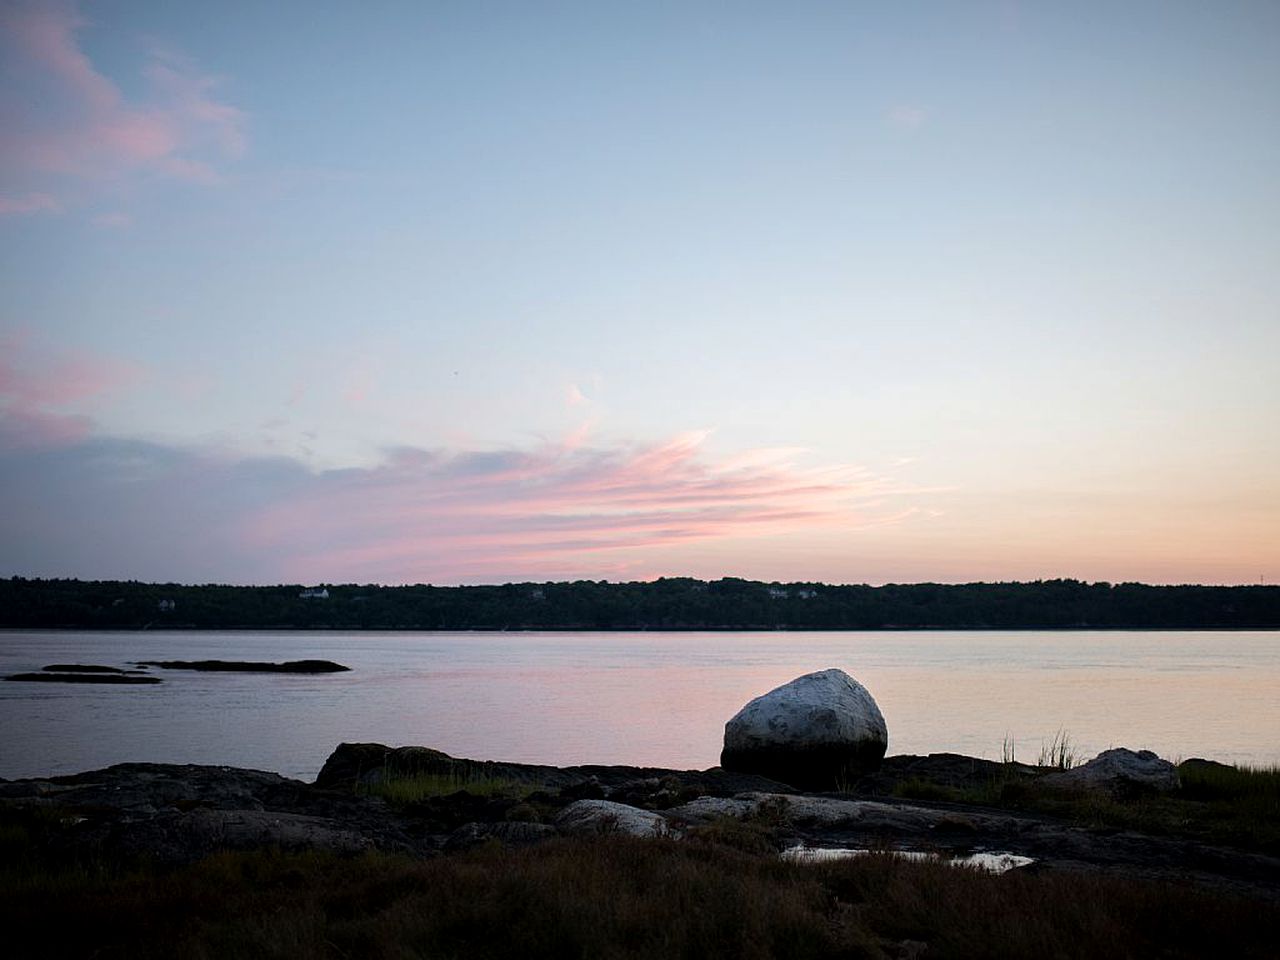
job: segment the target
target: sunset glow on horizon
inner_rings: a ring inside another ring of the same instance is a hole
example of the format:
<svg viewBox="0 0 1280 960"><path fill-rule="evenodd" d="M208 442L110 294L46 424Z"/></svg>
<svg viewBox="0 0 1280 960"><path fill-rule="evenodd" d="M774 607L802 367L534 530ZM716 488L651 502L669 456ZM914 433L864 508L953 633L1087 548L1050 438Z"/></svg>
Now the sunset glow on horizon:
<svg viewBox="0 0 1280 960"><path fill-rule="evenodd" d="M6 3L0 20L0 575L241 583L466 583L677 576L856 583L1049 579L1272 584L1280 581L1280 11L1272 4L1088 4L1059 9L1013 3L734 5L465 4L305 5L113 3Z"/></svg>

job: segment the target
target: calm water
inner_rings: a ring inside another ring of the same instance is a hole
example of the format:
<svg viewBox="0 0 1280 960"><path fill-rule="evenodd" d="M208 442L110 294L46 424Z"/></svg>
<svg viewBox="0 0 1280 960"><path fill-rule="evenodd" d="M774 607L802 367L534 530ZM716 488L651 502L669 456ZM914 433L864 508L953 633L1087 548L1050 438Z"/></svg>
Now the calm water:
<svg viewBox="0 0 1280 960"><path fill-rule="evenodd" d="M334 659L354 671L325 677L163 672L166 682L152 687L0 683L0 776L9 778L72 772L128 760L232 764L312 779L333 747L342 740L427 745L464 757L551 763L619 763L702 769L717 763L724 723L747 700L805 672L840 666L871 689L887 720L891 753L957 752L997 759L1006 733L1015 737L1019 759L1035 761L1043 742L1064 728L1085 757L1111 746L1150 748L1171 759L1200 755L1229 762L1280 763L1280 632L1257 632L544 633L112 633L0 631L0 675L58 662L123 664L136 659Z"/></svg>

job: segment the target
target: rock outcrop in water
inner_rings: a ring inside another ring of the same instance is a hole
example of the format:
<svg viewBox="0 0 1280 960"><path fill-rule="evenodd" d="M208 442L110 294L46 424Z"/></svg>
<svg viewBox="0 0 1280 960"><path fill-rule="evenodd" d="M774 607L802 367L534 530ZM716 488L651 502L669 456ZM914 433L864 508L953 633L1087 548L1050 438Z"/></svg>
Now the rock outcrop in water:
<svg viewBox="0 0 1280 960"><path fill-rule="evenodd" d="M161 682L159 678L144 676L136 676L105 674L92 674L22 673L5 676L6 681L57 683L95 684L104 685L153 685Z"/></svg>
<svg viewBox="0 0 1280 960"><path fill-rule="evenodd" d="M40 673L20 673L6 676L4 680L26 682L100 684L135 684L144 685L161 683L160 679L136 670L132 671L110 666L91 664L53 664L42 667Z"/></svg>
<svg viewBox="0 0 1280 960"><path fill-rule="evenodd" d="M134 665L144 670L148 667L203 672L239 672L285 674L323 674L350 671L349 667L331 661L310 659L278 663L270 662L208 660L196 661L137 661ZM131 670L103 665L81 664L55 664L43 667L41 673L25 673L9 675L3 679L14 681L113 684L156 684L162 682L158 677L144 675L141 670Z"/></svg>
<svg viewBox="0 0 1280 960"><path fill-rule="evenodd" d="M138 661L138 666L154 666L167 669L176 669L206 672L246 672L267 673L312 674L341 672L350 671L349 667L330 661L312 659L279 663L269 662L208 660L196 661Z"/></svg>
<svg viewBox="0 0 1280 960"><path fill-rule="evenodd" d="M831 789L876 769L887 749L887 726L870 692L842 670L830 669L805 675L750 701L726 724L721 762L724 769L762 775L806 789Z"/></svg>

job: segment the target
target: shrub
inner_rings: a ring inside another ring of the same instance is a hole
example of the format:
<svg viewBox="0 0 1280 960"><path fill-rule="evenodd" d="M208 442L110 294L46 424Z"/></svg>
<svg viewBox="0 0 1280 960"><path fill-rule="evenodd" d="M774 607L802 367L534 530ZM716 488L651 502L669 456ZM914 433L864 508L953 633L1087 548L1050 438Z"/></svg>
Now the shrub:
<svg viewBox="0 0 1280 960"><path fill-rule="evenodd" d="M1242 900L1196 887L1179 887L1085 872L990 874L938 864L875 856L822 864L793 864L716 844L615 838L553 840L531 848L482 847L464 854L421 860L375 854L346 858L323 854L223 853L172 872L119 865L104 873L24 857L5 869L0 918L14 956L37 944L40 956L219 957L520 958L599 958L605 960L862 957L894 958L927 943L927 957L1272 957L1280 909L1273 901ZM6 853L25 846L21 836L8 833Z"/></svg>

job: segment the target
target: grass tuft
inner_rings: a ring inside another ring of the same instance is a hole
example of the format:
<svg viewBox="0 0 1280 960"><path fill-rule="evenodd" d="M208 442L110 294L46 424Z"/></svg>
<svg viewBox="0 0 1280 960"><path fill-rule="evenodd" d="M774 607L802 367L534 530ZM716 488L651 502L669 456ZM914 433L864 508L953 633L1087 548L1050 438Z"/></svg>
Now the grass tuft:
<svg viewBox="0 0 1280 960"><path fill-rule="evenodd" d="M507 777L496 777L468 765L443 771L421 771L403 772L384 764L379 778L371 782L363 783L357 782L356 791L367 796L380 796L391 805L402 806L437 797L464 793L483 799L498 798L520 800L538 788L537 784L513 780Z"/></svg>
<svg viewBox="0 0 1280 960"><path fill-rule="evenodd" d="M420 773L398 776L394 775L388 776L377 782L363 786L362 791L385 799L393 805L407 805L429 798L447 796L461 792L482 798L522 798L534 788L528 784L505 778L456 773Z"/></svg>
<svg viewBox="0 0 1280 960"><path fill-rule="evenodd" d="M1002 740L1001 749L1001 762L1007 766L1016 763L1016 741L1010 733L1006 733Z"/></svg>
<svg viewBox="0 0 1280 960"><path fill-rule="evenodd" d="M1076 748L1069 735L1065 730L1059 729L1050 742L1042 745L1037 766L1054 768L1060 770L1070 770L1075 764L1077 759Z"/></svg>
<svg viewBox="0 0 1280 960"><path fill-rule="evenodd" d="M958 801L966 799L965 793L959 789L941 784L922 778L913 777L905 780L894 786L892 793L895 797L926 801Z"/></svg>

